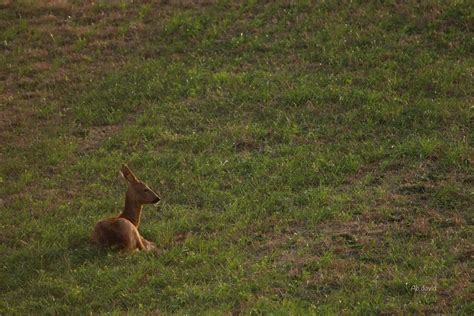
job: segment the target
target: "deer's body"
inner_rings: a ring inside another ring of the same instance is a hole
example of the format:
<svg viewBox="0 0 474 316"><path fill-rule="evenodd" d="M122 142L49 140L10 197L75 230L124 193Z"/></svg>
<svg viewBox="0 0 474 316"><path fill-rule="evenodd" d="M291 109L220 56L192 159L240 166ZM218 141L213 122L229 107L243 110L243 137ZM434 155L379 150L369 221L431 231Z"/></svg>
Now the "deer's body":
<svg viewBox="0 0 474 316"><path fill-rule="evenodd" d="M95 227L92 234L92 241L99 246L112 247L116 247L125 251L130 252L136 250L144 250L148 251L156 249L156 245L141 236L138 229L143 204L159 203L160 199L156 193L151 190L148 186L137 179L126 165L122 165L122 173L128 183L128 189L126 195L124 211L117 217L102 220L96 223Z"/></svg>
<svg viewBox="0 0 474 316"><path fill-rule="evenodd" d="M137 229L131 222L124 218L116 217L118 218L112 218L99 221L95 227L92 238L95 243L104 246L111 247L115 246L123 250L132 251L136 249L141 250L145 249L142 238Z"/></svg>

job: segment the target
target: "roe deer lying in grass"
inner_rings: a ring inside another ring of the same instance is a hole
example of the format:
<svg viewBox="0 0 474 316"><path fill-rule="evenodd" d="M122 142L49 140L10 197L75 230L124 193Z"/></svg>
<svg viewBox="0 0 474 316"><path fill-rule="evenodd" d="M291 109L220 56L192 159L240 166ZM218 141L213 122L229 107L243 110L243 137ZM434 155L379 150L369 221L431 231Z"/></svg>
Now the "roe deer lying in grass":
<svg viewBox="0 0 474 316"><path fill-rule="evenodd" d="M130 252L136 250L141 250L150 251L156 249L156 245L152 242L145 239L141 236L138 230L142 208L144 204L154 204L160 201L160 197L145 184L138 179L124 163L122 166L122 174L128 183L128 189L126 194L124 211L116 217L102 220L96 223L92 236L92 241L101 246L110 246L117 247L125 251Z"/></svg>

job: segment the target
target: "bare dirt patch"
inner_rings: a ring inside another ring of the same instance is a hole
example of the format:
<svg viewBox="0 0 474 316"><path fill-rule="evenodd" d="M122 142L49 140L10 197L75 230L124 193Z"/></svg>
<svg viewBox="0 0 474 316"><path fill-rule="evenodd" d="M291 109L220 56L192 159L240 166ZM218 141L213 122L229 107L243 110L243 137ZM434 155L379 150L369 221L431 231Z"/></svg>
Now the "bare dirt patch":
<svg viewBox="0 0 474 316"><path fill-rule="evenodd" d="M121 129L121 126L117 125L112 125L108 126L103 126L93 127L89 128L85 137L79 141L81 150L86 151L90 151L99 148L101 144L105 141L109 139Z"/></svg>

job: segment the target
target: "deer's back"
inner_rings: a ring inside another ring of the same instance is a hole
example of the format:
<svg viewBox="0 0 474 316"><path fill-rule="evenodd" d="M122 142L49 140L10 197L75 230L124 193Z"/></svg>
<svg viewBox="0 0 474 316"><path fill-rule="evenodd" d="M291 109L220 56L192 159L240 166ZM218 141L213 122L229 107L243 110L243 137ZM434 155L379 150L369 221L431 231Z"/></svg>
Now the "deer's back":
<svg viewBox="0 0 474 316"><path fill-rule="evenodd" d="M137 236L139 236L138 232L135 226L128 220L124 218L110 218L103 220L99 221L95 226L92 236L92 241L100 245L108 247L111 246L115 246L122 249L127 248L132 250L137 247Z"/></svg>

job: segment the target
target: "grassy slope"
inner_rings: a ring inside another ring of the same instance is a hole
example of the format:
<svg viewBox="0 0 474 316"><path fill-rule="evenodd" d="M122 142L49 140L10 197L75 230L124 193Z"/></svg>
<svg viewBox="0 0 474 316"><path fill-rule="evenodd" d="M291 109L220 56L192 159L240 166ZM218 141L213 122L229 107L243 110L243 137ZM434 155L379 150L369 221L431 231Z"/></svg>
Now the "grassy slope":
<svg viewBox="0 0 474 316"><path fill-rule="evenodd" d="M467 1L448 4L307 4L220 3L193 5L183 0L178 4L73 5L61 2L4 4L0 11L1 126L0 314L41 312L46 313L80 313L130 310L136 312L331 312L392 313L411 312L472 313L472 226L473 182L472 123L473 17ZM149 207L144 210L141 231L164 251L160 256L142 253L127 257L94 249L87 241L96 220L115 214L122 208L124 185L116 176L123 160L164 197L159 211ZM412 286L431 287L425 291L414 291Z"/></svg>

